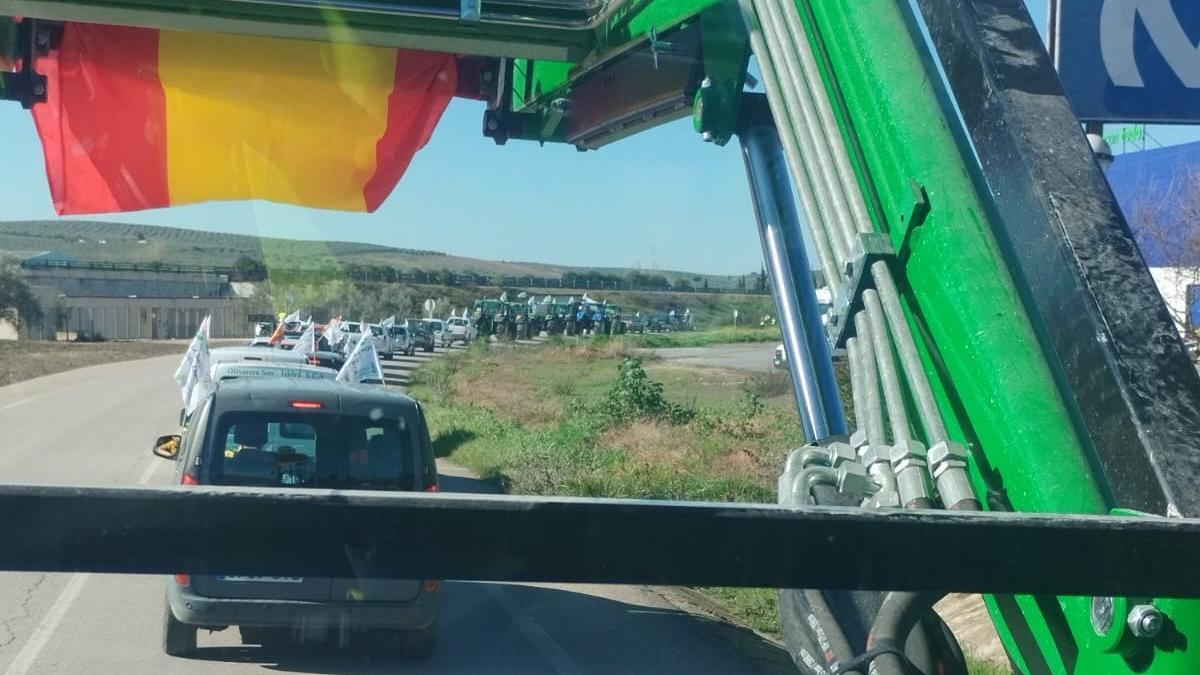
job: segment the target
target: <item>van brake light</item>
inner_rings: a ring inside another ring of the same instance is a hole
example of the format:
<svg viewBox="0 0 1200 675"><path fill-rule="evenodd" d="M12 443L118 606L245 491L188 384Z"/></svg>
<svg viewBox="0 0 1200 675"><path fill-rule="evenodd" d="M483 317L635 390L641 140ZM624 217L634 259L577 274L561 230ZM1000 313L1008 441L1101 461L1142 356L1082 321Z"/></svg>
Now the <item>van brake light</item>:
<svg viewBox="0 0 1200 675"><path fill-rule="evenodd" d="M322 409L325 405L321 402L317 401L303 401L298 400L289 402L291 407L297 409Z"/></svg>

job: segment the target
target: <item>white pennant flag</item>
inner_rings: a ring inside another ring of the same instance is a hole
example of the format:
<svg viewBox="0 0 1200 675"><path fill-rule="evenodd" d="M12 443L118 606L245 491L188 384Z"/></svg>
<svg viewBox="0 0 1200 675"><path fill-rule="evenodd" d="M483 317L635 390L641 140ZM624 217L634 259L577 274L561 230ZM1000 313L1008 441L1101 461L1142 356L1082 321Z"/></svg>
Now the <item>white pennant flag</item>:
<svg viewBox="0 0 1200 675"><path fill-rule="evenodd" d="M175 382L180 386L185 415L191 415L212 389L210 355L210 316L206 316L202 321L181 362L174 375Z"/></svg>
<svg viewBox="0 0 1200 675"><path fill-rule="evenodd" d="M330 349L337 349L341 343L345 336L340 327L341 320L340 316L331 319L326 326L322 335L330 346Z"/></svg>
<svg viewBox="0 0 1200 675"><path fill-rule="evenodd" d="M336 377L337 381L348 382L363 382L368 380L384 382L384 376L373 341L369 339L360 339Z"/></svg>
<svg viewBox="0 0 1200 675"><path fill-rule="evenodd" d="M317 350L315 324L309 323L298 338L292 350L295 353L307 356L315 354Z"/></svg>
<svg viewBox="0 0 1200 675"><path fill-rule="evenodd" d="M381 327L385 328L389 328L395 325L396 319L395 315L392 315L385 319L380 322Z"/></svg>
<svg viewBox="0 0 1200 675"><path fill-rule="evenodd" d="M283 322L284 324L291 323L300 322L300 314L299 309L289 314L284 317Z"/></svg>

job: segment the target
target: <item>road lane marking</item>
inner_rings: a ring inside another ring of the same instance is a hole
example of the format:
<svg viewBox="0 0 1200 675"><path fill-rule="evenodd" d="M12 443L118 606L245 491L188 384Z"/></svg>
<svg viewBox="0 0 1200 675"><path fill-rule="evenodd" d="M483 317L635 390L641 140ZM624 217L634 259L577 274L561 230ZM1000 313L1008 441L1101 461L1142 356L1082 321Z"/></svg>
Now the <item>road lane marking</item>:
<svg viewBox="0 0 1200 675"><path fill-rule="evenodd" d="M67 614L71 606L77 599L86 583L92 575L88 573L75 573L71 577L47 613L38 624L33 633L4 672L4 675L27 675L40 654ZM140 486L146 485L152 477L158 467L158 461L151 461L148 466L141 474L136 484Z"/></svg>
<svg viewBox="0 0 1200 675"><path fill-rule="evenodd" d="M89 577L91 573L78 573L73 575L48 612L6 670L4 675L26 675L31 669L42 650L66 615L72 603L76 600Z"/></svg>
<svg viewBox="0 0 1200 675"><path fill-rule="evenodd" d="M578 675L580 671L568 654L549 634L549 633L520 608L512 596L499 584L486 584L488 593L509 617L518 629L538 650L555 671L561 675Z"/></svg>
<svg viewBox="0 0 1200 675"><path fill-rule="evenodd" d="M45 394L32 396L1 406L0 407L0 412L16 407L43 397Z"/></svg>

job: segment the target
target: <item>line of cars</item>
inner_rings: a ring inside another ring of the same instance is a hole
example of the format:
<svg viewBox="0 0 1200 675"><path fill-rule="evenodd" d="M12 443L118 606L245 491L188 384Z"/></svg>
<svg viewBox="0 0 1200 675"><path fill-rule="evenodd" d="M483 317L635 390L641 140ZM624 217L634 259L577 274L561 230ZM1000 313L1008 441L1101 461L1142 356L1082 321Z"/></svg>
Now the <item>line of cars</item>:
<svg viewBox="0 0 1200 675"><path fill-rule="evenodd" d="M338 380L335 369L309 363L304 355L288 350L250 346L217 348L208 352L213 386L190 416L180 415L181 432L158 437L152 453L175 462L175 483L186 486L235 486L259 489L324 489L396 492L438 491L438 474L425 414L418 402L396 391L367 382L351 383ZM238 628L243 643L263 645L315 641L334 642L341 647L395 648L416 661L430 658L436 647L440 581L433 579L389 579L372 568L371 543L364 542L362 548L345 551L353 576L338 578L181 571L168 579L163 624L163 650L170 656L187 657L197 650L197 631Z"/></svg>

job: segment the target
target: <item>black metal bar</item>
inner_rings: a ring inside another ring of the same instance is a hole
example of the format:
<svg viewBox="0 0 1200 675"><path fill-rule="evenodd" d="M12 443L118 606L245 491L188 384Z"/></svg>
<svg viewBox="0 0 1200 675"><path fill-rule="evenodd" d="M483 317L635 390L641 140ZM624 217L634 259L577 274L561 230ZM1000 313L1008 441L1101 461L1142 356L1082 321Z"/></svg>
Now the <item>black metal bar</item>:
<svg viewBox="0 0 1200 675"><path fill-rule="evenodd" d="M1177 597L1200 597L1200 581L1185 560L1200 560L1200 520L1030 515L811 508L795 511L775 506L587 499L174 487L125 489L3 485L0 489L0 570L162 574L171 572L399 577L522 581L964 591Z"/></svg>
<svg viewBox="0 0 1200 675"><path fill-rule="evenodd" d="M1162 514L1200 515L1200 383L1129 228L1070 107L1023 0L917 0L981 163L982 179L993 196L1000 221L997 233L1063 390L1107 477L1116 505Z"/></svg>

